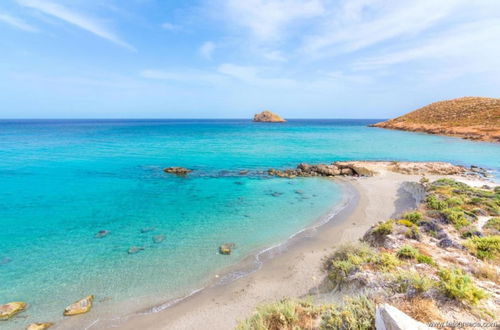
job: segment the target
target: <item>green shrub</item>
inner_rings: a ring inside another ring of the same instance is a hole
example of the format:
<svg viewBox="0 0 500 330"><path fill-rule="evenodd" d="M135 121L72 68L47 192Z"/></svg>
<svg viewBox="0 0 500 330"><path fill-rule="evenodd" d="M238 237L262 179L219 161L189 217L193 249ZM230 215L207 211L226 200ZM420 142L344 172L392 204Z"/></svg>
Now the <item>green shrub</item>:
<svg viewBox="0 0 500 330"><path fill-rule="evenodd" d="M418 225L418 224L422 219L423 221L423 217L421 213L417 211L413 211L415 212L408 212L403 215L403 218L413 223Z"/></svg>
<svg viewBox="0 0 500 330"><path fill-rule="evenodd" d="M444 201L440 200L436 195L428 195L426 199L426 203L428 208L435 210L442 210L446 208L447 208L448 204Z"/></svg>
<svg viewBox="0 0 500 330"><path fill-rule="evenodd" d="M466 219L465 214L462 210L455 208L447 208L442 211L442 215L445 217L448 222L452 223L455 227L455 228L459 229L470 224L470 222Z"/></svg>
<svg viewBox="0 0 500 330"><path fill-rule="evenodd" d="M499 234L500 232L500 217L495 217L490 219L489 219L483 227L483 230L487 233L495 234Z"/></svg>
<svg viewBox="0 0 500 330"><path fill-rule="evenodd" d="M441 280L439 284L440 288L445 295L456 300L463 302L470 303L474 305L486 297L486 293L482 290L476 287L473 281L469 276L465 274L459 269L455 269L451 270L447 269L440 269L437 274Z"/></svg>
<svg viewBox="0 0 500 330"><path fill-rule="evenodd" d="M399 259L394 255L390 253L386 252L381 252L378 256L378 257L375 263L379 269L386 272L391 271L397 267L400 263Z"/></svg>
<svg viewBox="0 0 500 330"><path fill-rule="evenodd" d="M449 207L453 207L460 206L464 204L464 200L461 197L455 196L447 199L446 202L448 206Z"/></svg>
<svg viewBox="0 0 500 330"><path fill-rule="evenodd" d="M385 236L391 234L393 231L393 223L392 219L387 221L379 224L373 229L373 233L378 236Z"/></svg>
<svg viewBox="0 0 500 330"><path fill-rule="evenodd" d="M320 308L306 302L299 302L287 299L274 303L261 305L257 306L256 311L252 316L238 324L236 328L238 330L261 330L284 329L305 329L314 324L320 313Z"/></svg>
<svg viewBox="0 0 500 330"><path fill-rule="evenodd" d="M432 257L421 254L417 255L416 259L418 263L422 263L427 264L432 266L436 265L435 261L432 258Z"/></svg>
<svg viewBox="0 0 500 330"><path fill-rule="evenodd" d="M500 235L491 235L493 236L475 237L469 238L463 245L473 254L480 259L497 260L500 258Z"/></svg>
<svg viewBox="0 0 500 330"><path fill-rule="evenodd" d="M394 281L392 282L394 290L399 293L406 293L411 290L420 293L426 292L428 290L432 287L436 285L436 282L426 276L414 271L404 271L397 274Z"/></svg>
<svg viewBox="0 0 500 330"><path fill-rule="evenodd" d="M408 220L404 219L400 219L399 221L398 219L398 224L408 227L414 227L415 225L414 223Z"/></svg>
<svg viewBox="0 0 500 330"><path fill-rule="evenodd" d="M333 283L338 285L342 284L344 279L350 274L360 269L362 265L374 260L375 254L373 250L367 245L363 243L359 243L357 244L350 244L339 247L326 261L325 265L328 273L328 277Z"/></svg>
<svg viewBox="0 0 500 330"><path fill-rule="evenodd" d="M375 314L375 304L370 300L363 296L355 298L346 298L342 307L331 307L324 312L322 316L321 329L330 330L336 330L340 329L351 330L370 330L375 328L374 322Z"/></svg>
<svg viewBox="0 0 500 330"><path fill-rule="evenodd" d="M419 230L418 227L414 226L410 228L405 232L405 237L409 238L410 239L418 240L418 242L421 238L421 235Z"/></svg>
<svg viewBox="0 0 500 330"><path fill-rule="evenodd" d="M403 245L397 252L397 256L402 259L415 259L419 253L414 247L407 245Z"/></svg>

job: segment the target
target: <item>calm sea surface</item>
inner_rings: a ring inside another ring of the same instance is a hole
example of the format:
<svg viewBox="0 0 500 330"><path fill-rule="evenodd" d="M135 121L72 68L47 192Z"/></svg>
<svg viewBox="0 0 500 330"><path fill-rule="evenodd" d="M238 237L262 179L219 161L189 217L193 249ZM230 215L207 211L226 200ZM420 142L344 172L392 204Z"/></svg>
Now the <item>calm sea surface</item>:
<svg viewBox="0 0 500 330"><path fill-rule="evenodd" d="M309 178L291 180L267 177L257 173L268 168L294 167L299 162L327 162L352 159L446 161L466 165L474 164L496 170L500 170L500 148L498 144L465 141L461 139L365 127L374 120L295 120L282 124L261 124L243 120L108 120L62 121L34 120L30 121L0 121L0 303L20 300L30 303L28 310L13 320L1 323L2 329L20 329L33 321L60 321L64 306L89 294L96 294L95 310L135 299L157 303L199 287L220 270L241 260L249 254L282 241L326 214L341 198L340 188L329 180ZM184 166L196 170L185 179L162 173L166 166ZM217 247L224 242L234 242L238 245L231 256L218 256ZM132 256L126 252L132 246L142 246L144 250ZM99 239L94 237L99 230L108 230L111 234ZM158 244L153 242L154 235L165 235L165 240ZM249 176L239 176L239 170L251 170Z"/></svg>

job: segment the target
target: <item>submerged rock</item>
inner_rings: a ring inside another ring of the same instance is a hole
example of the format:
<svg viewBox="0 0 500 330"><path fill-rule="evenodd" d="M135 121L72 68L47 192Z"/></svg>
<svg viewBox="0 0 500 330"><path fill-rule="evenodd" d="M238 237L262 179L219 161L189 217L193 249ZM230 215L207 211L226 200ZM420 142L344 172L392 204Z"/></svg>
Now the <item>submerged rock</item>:
<svg viewBox="0 0 500 330"><path fill-rule="evenodd" d="M222 244L219 248L219 253L224 255L228 255L231 254L232 250L235 246L235 243L225 243L227 244Z"/></svg>
<svg viewBox="0 0 500 330"><path fill-rule="evenodd" d="M275 114L268 110L265 110L260 113L256 114L255 115L253 119L254 122L284 122L287 120L285 120L281 117L279 115Z"/></svg>
<svg viewBox="0 0 500 330"><path fill-rule="evenodd" d="M146 227L141 229L141 233L145 233L153 231L157 228L154 227Z"/></svg>
<svg viewBox="0 0 500 330"><path fill-rule="evenodd" d="M0 259L0 265L4 265L9 263L13 260L7 257L4 257Z"/></svg>
<svg viewBox="0 0 500 330"><path fill-rule="evenodd" d="M26 329L27 330L43 330L47 329L53 325L55 323L47 322L45 323L33 323L29 325Z"/></svg>
<svg viewBox="0 0 500 330"><path fill-rule="evenodd" d="M128 249L128 254L135 254L145 249L143 248L145 247L137 246L133 246Z"/></svg>
<svg viewBox="0 0 500 330"><path fill-rule="evenodd" d="M166 239L166 236L164 235L154 235L152 239L154 243L158 244L162 242Z"/></svg>
<svg viewBox="0 0 500 330"><path fill-rule="evenodd" d="M192 172L192 170L187 168L181 167L169 167L162 170L166 173L173 174L180 176L184 176L191 172Z"/></svg>
<svg viewBox="0 0 500 330"><path fill-rule="evenodd" d="M94 296L90 295L66 307L63 313L63 315L67 316L71 316L76 315L87 313L91 309Z"/></svg>
<svg viewBox="0 0 500 330"><path fill-rule="evenodd" d="M102 238L106 236L110 233L108 230L100 230L100 231L96 233L95 238Z"/></svg>
<svg viewBox="0 0 500 330"><path fill-rule="evenodd" d="M0 320L7 320L9 319L20 312L24 310L27 304L24 302L12 302L2 305L0 305Z"/></svg>

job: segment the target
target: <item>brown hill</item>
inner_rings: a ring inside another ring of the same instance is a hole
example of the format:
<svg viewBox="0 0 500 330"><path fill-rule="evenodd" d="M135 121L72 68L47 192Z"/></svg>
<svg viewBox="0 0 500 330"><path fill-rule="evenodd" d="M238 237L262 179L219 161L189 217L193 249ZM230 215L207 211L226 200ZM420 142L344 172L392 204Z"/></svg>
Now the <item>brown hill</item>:
<svg viewBox="0 0 500 330"><path fill-rule="evenodd" d="M372 125L372 126L377 127L422 132L433 134L438 134L456 136L468 139L488 141L500 142L500 99L496 98L476 97L463 97L461 98L436 102L421 108L402 116Z"/></svg>

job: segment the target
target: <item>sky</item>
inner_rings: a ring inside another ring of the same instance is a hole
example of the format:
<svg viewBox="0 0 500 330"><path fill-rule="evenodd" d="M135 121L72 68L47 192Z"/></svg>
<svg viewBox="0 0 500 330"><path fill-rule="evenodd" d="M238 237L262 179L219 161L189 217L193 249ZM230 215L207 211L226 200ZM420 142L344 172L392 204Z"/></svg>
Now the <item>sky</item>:
<svg viewBox="0 0 500 330"><path fill-rule="evenodd" d="M402 114L435 101L464 96L500 97L500 0L182 0L1 0L0 5L0 118L248 118L266 108L288 118L388 118Z"/></svg>

